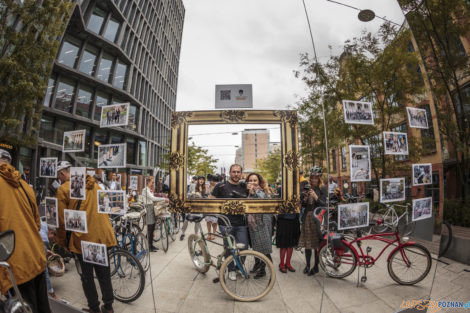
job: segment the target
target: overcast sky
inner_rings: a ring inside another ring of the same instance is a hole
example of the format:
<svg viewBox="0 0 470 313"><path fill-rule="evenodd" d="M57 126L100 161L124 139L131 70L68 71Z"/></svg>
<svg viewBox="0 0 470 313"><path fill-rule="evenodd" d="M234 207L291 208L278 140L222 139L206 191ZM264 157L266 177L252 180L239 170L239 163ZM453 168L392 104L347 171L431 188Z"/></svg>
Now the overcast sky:
<svg viewBox="0 0 470 313"><path fill-rule="evenodd" d="M300 54L306 52L313 57L312 47L302 0L183 0L186 11L179 68L176 110L181 111L214 109L215 84L252 84L254 109L285 109L296 104L299 98L306 95L305 87L300 79L294 77L293 71L299 69ZM323 0L306 0L307 8L318 55L321 62L327 60L330 54L328 46L332 46L334 54L340 54L344 41L360 35L362 30L377 31L382 21L377 18L371 22L365 23L358 20L356 10ZM396 0L342 0L343 3L362 9L372 9L378 16L384 16L400 25L405 20ZM227 159L218 163L227 163L232 161ZM226 159L219 155L218 159ZM214 154L221 152L213 150Z"/></svg>

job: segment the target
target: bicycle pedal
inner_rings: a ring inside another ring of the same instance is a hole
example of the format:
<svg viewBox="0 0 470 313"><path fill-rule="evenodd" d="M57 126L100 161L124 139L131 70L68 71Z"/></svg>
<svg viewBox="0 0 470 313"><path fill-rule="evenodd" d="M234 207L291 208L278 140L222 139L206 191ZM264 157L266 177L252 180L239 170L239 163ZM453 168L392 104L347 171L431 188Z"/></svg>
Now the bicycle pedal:
<svg viewBox="0 0 470 313"><path fill-rule="evenodd" d="M366 276L362 276L361 278L361 282L364 283L367 281L367 277Z"/></svg>
<svg viewBox="0 0 470 313"><path fill-rule="evenodd" d="M213 283L217 283L221 280L218 278L214 278L213 281Z"/></svg>

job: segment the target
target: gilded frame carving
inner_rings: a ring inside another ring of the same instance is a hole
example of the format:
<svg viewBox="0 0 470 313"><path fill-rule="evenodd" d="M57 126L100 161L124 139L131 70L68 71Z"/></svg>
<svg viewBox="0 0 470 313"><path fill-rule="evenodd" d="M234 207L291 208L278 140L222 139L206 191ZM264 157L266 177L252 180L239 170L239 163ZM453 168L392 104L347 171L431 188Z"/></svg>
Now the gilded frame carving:
<svg viewBox="0 0 470 313"><path fill-rule="evenodd" d="M173 212L186 212L233 214L260 213L298 213L300 204L299 189L299 164L297 120L297 112L293 110L213 110L211 111L193 111L173 112L171 129L170 160L170 207ZM186 185L187 167L186 163L188 147L188 126L193 125L228 124L280 124L281 134L282 174L282 198L257 200L251 199L186 199Z"/></svg>

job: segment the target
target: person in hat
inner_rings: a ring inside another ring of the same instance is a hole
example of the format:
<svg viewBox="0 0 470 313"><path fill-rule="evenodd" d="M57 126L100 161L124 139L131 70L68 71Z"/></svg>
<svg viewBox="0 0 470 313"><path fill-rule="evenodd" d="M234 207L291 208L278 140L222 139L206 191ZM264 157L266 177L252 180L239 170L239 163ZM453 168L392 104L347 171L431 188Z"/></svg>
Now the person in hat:
<svg viewBox="0 0 470 313"><path fill-rule="evenodd" d="M41 224L34 191L21 177L20 173L10 164L12 159L10 153L4 149L0 149L0 222L0 233L9 230L14 230L16 244L13 252L8 261L19 290L22 296L30 306L34 313L47 313L51 312L48 301L46 279L45 281L46 258L43 241L40 235ZM0 290L2 294L12 290L12 284L6 269L2 268L0 272Z"/></svg>
<svg viewBox="0 0 470 313"><path fill-rule="evenodd" d="M321 233L320 222L314 215L314 210L318 207L322 207L326 206L326 199L328 195L328 191L322 180L322 176L323 172L321 167L315 166L310 171L310 190L304 190L301 195L301 202L305 209L301 222L301 232L299 240L299 247L305 248L306 266L303 272L310 276L318 273L319 255L317 250L321 241ZM315 263L313 268L310 268L310 263L312 254L312 250L315 250Z"/></svg>

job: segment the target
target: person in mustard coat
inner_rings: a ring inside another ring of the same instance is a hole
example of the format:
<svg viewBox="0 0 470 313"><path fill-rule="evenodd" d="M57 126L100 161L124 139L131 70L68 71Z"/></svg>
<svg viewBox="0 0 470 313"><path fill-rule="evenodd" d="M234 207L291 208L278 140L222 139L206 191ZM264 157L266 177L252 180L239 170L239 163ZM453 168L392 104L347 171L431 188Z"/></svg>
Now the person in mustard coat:
<svg viewBox="0 0 470 313"><path fill-rule="evenodd" d="M20 174L14 167L10 165L11 159L10 153L0 148L0 233L9 230L13 230L15 234L15 248L13 253L7 261L11 267L12 272L16 283L22 296L28 303L34 313L47 313L51 312L49 307L45 277L46 263L46 259L44 251L44 245L39 233L40 229L40 220L34 192L32 188L25 181L20 178ZM7 270L4 268L0 268L0 285L1 293L5 294L12 286Z"/></svg>
<svg viewBox="0 0 470 313"><path fill-rule="evenodd" d="M97 198L97 191L101 189L93 177L87 175L86 180L86 200L82 200L70 199L70 167L62 168L59 163L58 170L58 177L64 182L59 188L57 192L59 219L59 226L57 229L57 240L60 245L66 247L66 234L64 224L64 209L86 211L86 217L88 233L84 233L72 232L67 247L70 251L76 255L81 267L82 273L81 277L82 285L89 307L89 312L99 313L102 312L113 312L112 304L114 299L110 271L109 267L88 263L83 260L81 245L81 241L86 241L95 243L104 244L109 248L117 245L112 226L108 215L98 213ZM102 300L104 304L101 308L94 280L93 270L95 271L100 287L102 294Z"/></svg>

